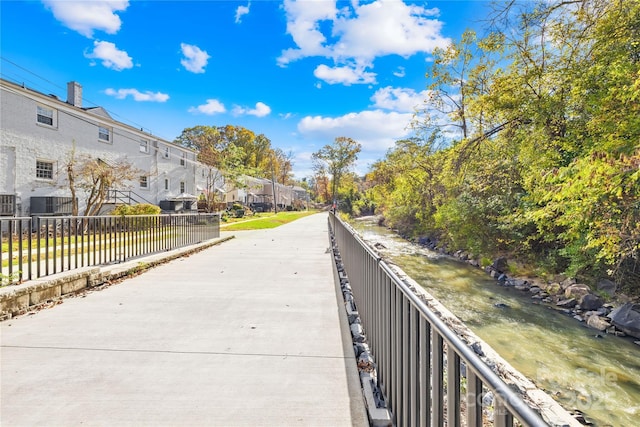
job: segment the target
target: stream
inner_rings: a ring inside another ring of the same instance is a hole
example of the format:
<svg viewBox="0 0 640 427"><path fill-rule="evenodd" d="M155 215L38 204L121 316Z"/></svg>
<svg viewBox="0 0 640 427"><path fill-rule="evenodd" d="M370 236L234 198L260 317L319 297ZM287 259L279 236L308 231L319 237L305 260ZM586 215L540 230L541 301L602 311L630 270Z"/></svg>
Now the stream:
<svg viewBox="0 0 640 427"><path fill-rule="evenodd" d="M640 427L640 347L631 340L601 333L550 307L534 303L527 293L498 285L484 271L448 256L442 255L406 241L386 228L377 226L375 220L355 220L351 224L369 245L379 243L383 249L379 251L384 258L398 266L444 305L515 368L552 396L567 410L579 409L594 426Z"/></svg>

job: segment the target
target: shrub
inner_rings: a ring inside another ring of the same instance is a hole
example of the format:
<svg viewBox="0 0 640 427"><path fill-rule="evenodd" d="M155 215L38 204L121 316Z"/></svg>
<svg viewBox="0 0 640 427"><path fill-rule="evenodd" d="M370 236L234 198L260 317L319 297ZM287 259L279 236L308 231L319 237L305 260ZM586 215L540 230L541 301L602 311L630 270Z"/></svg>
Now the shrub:
<svg viewBox="0 0 640 427"><path fill-rule="evenodd" d="M150 204L138 204L136 205L121 205L115 208L111 214L117 216L145 215L159 215L162 209L158 206Z"/></svg>

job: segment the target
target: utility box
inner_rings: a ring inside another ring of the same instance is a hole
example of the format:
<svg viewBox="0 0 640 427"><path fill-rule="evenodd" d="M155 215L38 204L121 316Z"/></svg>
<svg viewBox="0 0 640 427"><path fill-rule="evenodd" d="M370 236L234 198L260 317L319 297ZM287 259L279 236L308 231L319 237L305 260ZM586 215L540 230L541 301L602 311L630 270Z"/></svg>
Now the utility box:
<svg viewBox="0 0 640 427"><path fill-rule="evenodd" d="M72 215L73 198L67 197L45 196L47 197L30 197L30 214L36 216L55 216Z"/></svg>

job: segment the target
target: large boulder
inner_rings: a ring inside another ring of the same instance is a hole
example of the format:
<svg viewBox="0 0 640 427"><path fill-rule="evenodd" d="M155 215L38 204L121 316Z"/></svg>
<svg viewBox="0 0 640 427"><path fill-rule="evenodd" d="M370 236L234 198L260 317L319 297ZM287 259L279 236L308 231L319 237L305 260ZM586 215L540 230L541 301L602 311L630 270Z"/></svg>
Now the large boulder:
<svg viewBox="0 0 640 427"><path fill-rule="evenodd" d="M586 324L590 327L596 329L600 331L604 331L608 329L611 325L607 320L601 317L596 314L593 314L587 318Z"/></svg>
<svg viewBox="0 0 640 427"><path fill-rule="evenodd" d="M493 269L494 269L500 273L505 273L508 269L507 257L500 257L496 259L495 259L492 265Z"/></svg>
<svg viewBox="0 0 640 427"><path fill-rule="evenodd" d="M617 285L613 281L606 279L600 279L596 285L596 289L606 294L611 297L613 297L617 289Z"/></svg>
<svg viewBox="0 0 640 427"><path fill-rule="evenodd" d="M619 329L631 336L638 338L640 338L640 304L627 303L613 310L608 316L611 320L611 323Z"/></svg>
<svg viewBox="0 0 640 427"><path fill-rule="evenodd" d="M580 300L580 309L587 311L596 310L603 306L603 300L599 297L590 293L583 296Z"/></svg>
<svg viewBox="0 0 640 427"><path fill-rule="evenodd" d="M573 284L568 286L564 291L565 298L569 299L571 298L575 298L579 300L584 296L590 293L590 289L587 285L581 284Z"/></svg>

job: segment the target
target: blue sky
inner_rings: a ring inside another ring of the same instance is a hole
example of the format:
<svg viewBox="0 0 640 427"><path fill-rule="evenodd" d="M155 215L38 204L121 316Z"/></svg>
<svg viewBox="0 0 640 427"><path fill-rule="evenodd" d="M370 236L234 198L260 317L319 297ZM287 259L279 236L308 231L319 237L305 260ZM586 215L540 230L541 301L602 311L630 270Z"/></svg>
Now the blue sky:
<svg viewBox="0 0 640 427"><path fill-rule="evenodd" d="M311 0L211 1L74 1L68 0L0 1L2 77L66 99L66 82L75 80L83 86L83 106L102 106L116 119L172 141L187 127L199 125L221 126L233 123L269 137L273 146L293 155L295 177L311 176L310 154L339 136L350 137L363 144L356 171L363 173L398 139L406 137L414 108L423 101L428 83L425 76L433 48L443 47L467 28L479 28L489 5L484 1L434 1L424 2L395 0L353 1Z"/></svg>

